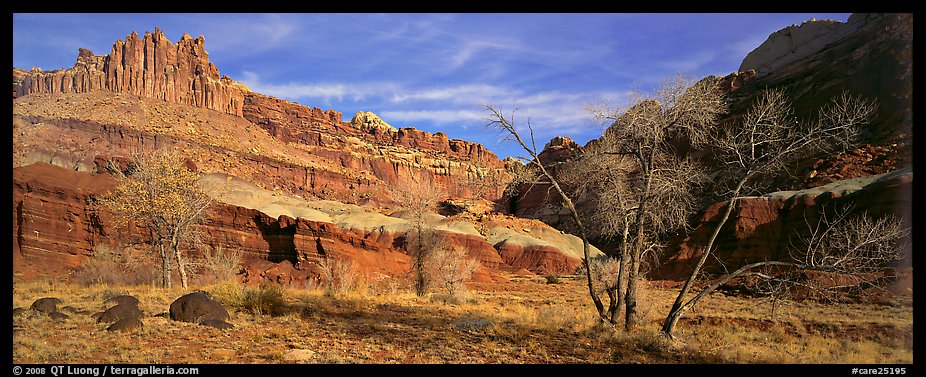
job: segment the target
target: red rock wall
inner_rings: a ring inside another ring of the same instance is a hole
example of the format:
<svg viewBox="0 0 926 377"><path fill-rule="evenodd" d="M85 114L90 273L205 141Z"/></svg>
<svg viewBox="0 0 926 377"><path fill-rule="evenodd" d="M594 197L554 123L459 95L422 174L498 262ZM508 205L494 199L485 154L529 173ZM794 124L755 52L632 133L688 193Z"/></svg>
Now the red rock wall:
<svg viewBox="0 0 926 377"><path fill-rule="evenodd" d="M402 128L395 132L373 129L363 131L342 120L342 113L332 110L322 110L316 107L312 108L256 93L250 92L245 95L245 102L243 110L243 117L263 127L276 137L285 142L299 142L317 146L329 146L334 140L329 135L353 136L369 141L371 145L388 146L401 146L420 150L424 152L440 153L453 158L469 161L481 166L498 169L503 168L503 164L496 155L480 144L456 139L449 140L447 135L439 132L435 134L411 128Z"/></svg>
<svg viewBox="0 0 926 377"><path fill-rule="evenodd" d="M204 50L204 37L194 39L185 33L176 45L168 40L157 27L154 33L146 32L142 38L135 32L126 36L125 43L120 39L115 42L109 55L97 56L87 49L80 49L76 63L72 68L45 72L38 69L28 71L14 70L14 98L35 93L53 93L86 92L97 90L105 90L128 93L193 106L211 109L241 117L245 90L226 77L220 77L218 69L208 61L208 53Z"/></svg>
<svg viewBox="0 0 926 377"><path fill-rule="evenodd" d="M351 171L368 171L388 187L394 187L399 183L421 174L427 174L435 185L449 191L454 186L453 177L471 173L464 171L465 164L456 164L450 167L449 161L464 161L492 171L497 175L502 175L504 164L490 151L480 144L459 140L449 140L444 133L433 134L412 128L402 128L395 132L375 128L361 130L342 120L342 114L337 111L306 107L298 104L252 92L246 95L243 117L267 130L274 137L285 142L317 147L311 154L337 163ZM319 196L344 200L345 196L332 196L338 189L353 192L364 186L378 186L377 182L364 180L352 181L323 180L322 171L317 169L315 183L311 190L303 189ZM396 158L396 152L414 154L414 159ZM344 138L353 137L369 144L358 148L356 143ZM497 199L497 193L490 193L487 199L492 200ZM372 191L380 194L387 193L387 189Z"/></svg>
<svg viewBox="0 0 926 377"><path fill-rule="evenodd" d="M855 215L865 213L875 217L892 214L904 219L907 227L912 226L912 173L870 184L859 190L843 196L836 192L825 192L817 196L795 196L785 199L759 197L742 199L725 225L716 243L715 258L711 258L705 268L708 273L722 273L724 267L731 272L742 265L768 260L790 261L789 249L792 237L807 234L807 222L815 225L822 211L851 204ZM665 255L658 270L652 277L663 279L686 280L692 266L701 255L708 238L724 209L723 203L716 203L699 215L689 235L669 241L674 251ZM909 253L907 258L897 263L898 267L910 267L912 259ZM725 266L717 264L718 259L724 262Z"/></svg>
<svg viewBox="0 0 926 377"><path fill-rule="evenodd" d="M304 284L310 280L319 280L321 273L315 262L327 257L342 258L352 261L357 268L371 276L402 276L410 269L410 258L404 250L400 234L341 229L332 224L290 218L286 216L274 219L256 210L218 203L208 213L205 221L196 227L199 239L193 249L238 250L244 257L245 280L250 282L273 281L284 284ZM112 227L112 215L104 210L95 211L90 203L91 197L101 195L113 187L113 179L107 174L80 173L44 163L37 163L14 169L13 202L13 266L15 273L25 279L39 274L62 277L91 256L95 245L131 241L141 241L145 229L133 226L118 230ZM444 232L451 244L466 249L469 256L478 259L482 265L478 278L490 281L499 281L498 270L528 269L537 273L571 273L580 261L567 258L552 248L538 252L534 250L506 249L503 256L483 239L472 235Z"/></svg>

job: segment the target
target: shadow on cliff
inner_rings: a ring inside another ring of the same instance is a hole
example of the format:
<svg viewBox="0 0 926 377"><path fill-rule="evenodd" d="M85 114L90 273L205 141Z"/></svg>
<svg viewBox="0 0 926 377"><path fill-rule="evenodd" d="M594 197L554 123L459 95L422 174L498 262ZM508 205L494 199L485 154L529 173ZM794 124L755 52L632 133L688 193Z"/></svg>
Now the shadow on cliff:
<svg viewBox="0 0 926 377"><path fill-rule="evenodd" d="M296 224L292 223L286 226L282 226L278 221L266 222L258 215L252 219L255 225L259 230L261 235L268 245L268 260L272 262L277 263L287 260L295 265L297 262L297 250L295 244Z"/></svg>

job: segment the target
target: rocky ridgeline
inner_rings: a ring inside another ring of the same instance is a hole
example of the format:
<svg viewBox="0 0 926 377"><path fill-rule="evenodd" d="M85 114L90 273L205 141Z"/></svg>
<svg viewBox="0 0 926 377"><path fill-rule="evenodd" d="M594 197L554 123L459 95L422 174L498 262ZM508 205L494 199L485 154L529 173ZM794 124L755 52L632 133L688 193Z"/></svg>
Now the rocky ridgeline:
<svg viewBox="0 0 926 377"><path fill-rule="evenodd" d="M267 130L273 136L285 142L295 142L311 146L323 145L327 141L340 136L355 137L373 146L386 147L402 147L418 150L415 152L432 157L438 157L471 162L481 167L493 169L502 169L503 165L496 155L480 144L456 139L450 139L442 132L432 133L409 127L396 129L371 112L358 112L348 123L342 120L343 116L340 112L333 110L323 110L317 107L311 108L288 101L252 92L245 94L243 117Z"/></svg>
<svg viewBox="0 0 926 377"><path fill-rule="evenodd" d="M249 91L245 86L226 77L220 77L217 67L208 60L208 54L204 48L204 37L193 38L185 33L175 45L169 39L156 27L154 33L146 32L142 38L135 32L126 36L125 41L117 40L108 55L98 56L89 50L80 48L76 64L71 68L45 72L37 67L27 71L13 69L13 98L36 93L81 93L97 90L107 90L115 92L126 93L215 110L225 113L241 116L245 93Z"/></svg>
<svg viewBox="0 0 926 377"><path fill-rule="evenodd" d="M141 37L134 33L115 43L109 55L99 56L81 48L74 68L45 72L37 68L27 71L13 68L13 91L15 114L36 115L25 122L23 140L15 154L24 164L39 159L86 167L100 154L113 155L151 145L180 145L189 152L192 163L208 171L219 171L215 165L220 161L226 171L289 192L355 203L361 200L389 203L388 188L415 175L427 174L436 186L449 190L457 189L454 177L505 175L504 164L490 151L480 144L450 138L444 133L430 133L408 127L396 129L371 112L361 112L345 123L340 112L312 107L252 92L243 85L220 75L218 70L208 59L203 36L195 39L185 34L175 45L157 28ZM137 96L163 100L167 103L220 111L243 119L236 130L210 128L212 122L236 123L215 114L196 113L194 121L185 109L136 101L125 96ZM244 164L235 164L213 145L244 155L235 157ZM261 140L265 135L249 125L258 125L275 140ZM90 148L76 139L90 140L96 147ZM119 96L111 97L99 94L107 91ZM72 136L75 127L80 128L79 137ZM118 144L105 146L101 141Z"/></svg>

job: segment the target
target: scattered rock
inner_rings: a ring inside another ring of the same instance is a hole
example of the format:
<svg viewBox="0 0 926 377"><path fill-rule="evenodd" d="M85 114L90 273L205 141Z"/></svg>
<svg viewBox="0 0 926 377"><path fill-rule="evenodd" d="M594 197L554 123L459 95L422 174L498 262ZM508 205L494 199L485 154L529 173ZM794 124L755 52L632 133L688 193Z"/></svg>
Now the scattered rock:
<svg viewBox="0 0 926 377"><path fill-rule="evenodd" d="M183 296L174 301L170 306L170 318L173 320L197 323L211 319L223 321L229 317L227 310L219 303L210 298L205 292L196 291Z"/></svg>
<svg viewBox="0 0 926 377"><path fill-rule="evenodd" d="M15 307L17 308L13 308L13 316L15 317L19 315L22 315L26 313L26 309L25 309L21 307Z"/></svg>
<svg viewBox="0 0 926 377"><path fill-rule="evenodd" d="M97 323L111 323L130 318L139 318L143 316L143 312L136 307L129 305L116 305L101 313L96 319Z"/></svg>
<svg viewBox="0 0 926 377"><path fill-rule="evenodd" d="M55 298L41 298L32 303L30 308L39 312L48 313L57 312L57 304L62 303L62 300Z"/></svg>
<svg viewBox="0 0 926 377"><path fill-rule="evenodd" d="M143 323L140 319L132 317L133 318L125 318L118 321L107 327L107 331L116 331L129 332L135 330L139 330L143 328Z"/></svg>
<svg viewBox="0 0 926 377"><path fill-rule="evenodd" d="M224 348L221 348L213 350L212 355L213 358L218 359L235 358L237 355L235 350Z"/></svg>
<svg viewBox="0 0 926 377"><path fill-rule="evenodd" d="M283 360L298 363L302 362L306 362L310 360L315 356L316 352L311 350L305 349L290 349L282 355Z"/></svg>
<svg viewBox="0 0 926 377"><path fill-rule="evenodd" d="M59 312L52 312L48 314L50 318L57 321L65 320L70 318L69 316L63 313Z"/></svg>

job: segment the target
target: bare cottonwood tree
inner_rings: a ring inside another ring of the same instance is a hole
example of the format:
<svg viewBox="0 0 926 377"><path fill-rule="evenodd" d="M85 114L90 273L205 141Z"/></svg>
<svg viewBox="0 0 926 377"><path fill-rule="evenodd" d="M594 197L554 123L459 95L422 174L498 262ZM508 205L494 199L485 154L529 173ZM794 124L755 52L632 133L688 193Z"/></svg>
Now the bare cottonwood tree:
<svg viewBox="0 0 926 377"><path fill-rule="evenodd" d="M411 228L406 234L406 245L413 258L412 260L415 279L414 284L416 295L422 296L428 292L429 278L426 263L428 256L440 241L439 236L434 228L434 224L430 223L431 216L436 214L435 207L439 200L447 195L431 181L431 176L424 171L417 175L399 183L393 193L403 210L408 212L406 217L410 222Z"/></svg>
<svg viewBox="0 0 926 377"><path fill-rule="evenodd" d="M428 255L425 263L429 272L428 273L432 280L433 284L441 288L449 295L456 295L465 289L464 282L469 279L478 267L480 263L474 258L468 257L464 248L460 247L455 247L446 243L441 243L436 247L434 247Z"/></svg>
<svg viewBox="0 0 926 377"><path fill-rule="evenodd" d="M564 163L559 170L560 179L572 187L574 198L589 198L594 209L588 217L592 225L588 236L604 240L618 241L620 245L616 255L609 256L607 260L590 263L596 283L602 287L602 292L608 296L609 304L603 315L611 324L616 324L622 311L627 284L626 279L630 248L630 231L632 226L634 202L628 178L633 170L633 162L624 156L602 153L602 143L587 144L574 160Z"/></svg>
<svg viewBox="0 0 926 377"><path fill-rule="evenodd" d="M571 198L560 185L555 177L540 161L537 150L532 126L529 119L526 123L528 134L528 139L522 138L516 126L514 113L507 115L501 110L486 104L486 108L489 113L487 127L498 130L503 136L502 140L515 142L528 154L530 158L522 157L517 158L525 164L516 175L516 180L520 182L549 184L557 193L570 213L577 227L579 235L583 242L583 265L586 272L586 279L588 291L600 318L604 321L608 320L605 310L595 287L590 266L590 243L588 239L588 233L578 212ZM539 182L532 181L535 177L540 178ZM509 184L509 188L514 186Z"/></svg>
<svg viewBox="0 0 926 377"><path fill-rule="evenodd" d="M830 273L843 277L839 282L832 281L828 284L803 283L792 279L783 281L785 286L798 285L823 297L831 296L840 290L857 288L865 281L869 287L876 288L880 286L879 281L867 281L881 272L892 263L902 259L907 255L907 241L911 230L904 227L901 219L892 214L879 217L872 217L866 212L853 216L854 207L850 205L836 210L831 214L821 210L819 218L816 222L808 221L805 216L806 232L798 234L792 238L789 253L792 259L800 262L803 268Z"/></svg>
<svg viewBox="0 0 926 377"><path fill-rule="evenodd" d="M213 201L202 189L199 175L185 167L183 158L177 153L163 150L137 155L133 159L133 165L128 174L118 177L115 188L100 199L100 203L115 214L118 224L125 224L132 219L144 224L148 232L148 241L157 251L162 263L162 284L170 289L174 261L177 265L181 279L181 287L188 288L187 266L180 245L192 234L192 226L203 218L205 211Z"/></svg>
<svg viewBox="0 0 926 377"><path fill-rule="evenodd" d="M623 302L612 300L614 306L609 315L615 319L622 303L626 306L625 329L632 330L637 322L637 284L644 255L648 250L657 250L662 236L687 226L687 217L693 208L694 200L693 189L702 174L698 166L682 156L675 146L684 143L695 146L703 145L711 128L726 110L727 104L711 78L697 82L680 75L661 83L652 93L634 92L627 108L600 107L592 110L595 117L612 122L593 148L589 148L582 160L602 174L586 175L586 179L601 180L594 185L613 190L614 196L603 195L599 201L600 208L596 217L603 228L622 240L621 258L627 273L619 273L619 279L627 276Z"/></svg>
<svg viewBox="0 0 926 377"><path fill-rule="evenodd" d="M686 302L686 297L697 279L705 263L712 254L715 241L739 199L764 187L766 178L786 172L789 164L798 159L813 154L829 154L847 147L855 139L861 125L865 124L875 111L876 105L844 93L822 108L814 121L803 121L796 118L786 95L782 90L770 90L761 93L740 123L727 127L717 127L711 135L710 143L715 157L732 186L724 196L729 198L721 215L689 277L681 289L663 325L662 332L670 338L675 326L682 313L707 294L703 291ZM774 264L774 262L758 262L743 267L729 275L741 274L752 268ZM712 284L704 288L712 291L720 285Z"/></svg>

